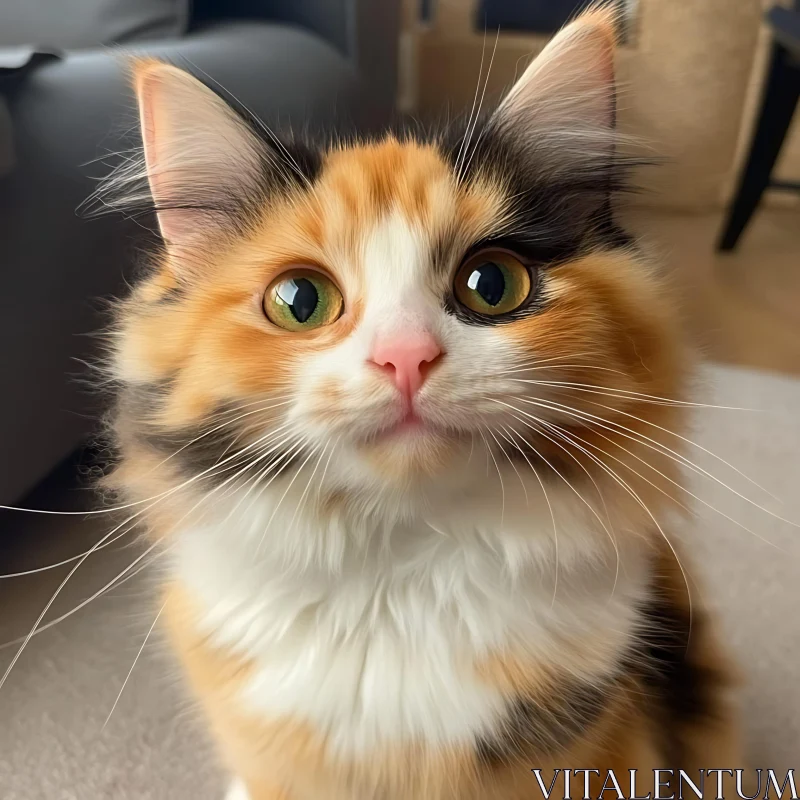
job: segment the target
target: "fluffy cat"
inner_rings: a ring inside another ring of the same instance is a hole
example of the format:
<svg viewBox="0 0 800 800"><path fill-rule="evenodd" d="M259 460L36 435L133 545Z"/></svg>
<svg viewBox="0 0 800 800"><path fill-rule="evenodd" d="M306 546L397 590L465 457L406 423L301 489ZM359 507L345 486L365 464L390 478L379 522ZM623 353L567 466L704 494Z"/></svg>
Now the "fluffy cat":
<svg viewBox="0 0 800 800"><path fill-rule="evenodd" d="M121 458L110 481L125 499L142 507L151 538L165 549L165 610L170 636L235 783L231 799L514 800L538 795L532 770L742 767L729 671L673 548L667 524L681 504L679 448L687 367L673 315L653 268L613 219L611 195L624 187L628 163L615 148L614 21L608 10L594 9L565 27L537 57L487 120L426 137L411 134L315 147L278 139L184 71L149 59L134 66L146 170L116 177L117 190L146 177L165 244L150 273L119 306L112 373L121 390L113 427Z"/></svg>

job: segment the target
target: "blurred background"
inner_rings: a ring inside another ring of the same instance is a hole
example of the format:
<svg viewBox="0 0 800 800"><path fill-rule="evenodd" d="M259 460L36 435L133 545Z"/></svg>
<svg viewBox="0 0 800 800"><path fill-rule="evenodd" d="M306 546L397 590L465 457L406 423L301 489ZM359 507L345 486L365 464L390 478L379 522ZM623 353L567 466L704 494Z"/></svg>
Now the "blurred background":
<svg viewBox="0 0 800 800"><path fill-rule="evenodd" d="M124 292L154 235L151 220L89 219L77 210L137 136L124 58L132 53L160 56L212 78L271 126L313 130L344 126L372 132L400 114L428 122L470 111L478 88L490 108L556 30L583 5L576 0L3 0L0 4L0 504L82 511L94 502L81 476L103 460L89 445L105 402L93 372L107 300ZM800 92L800 0L620 0L619 127L641 139L664 162L635 176L640 191L620 207L620 215L654 253L682 301L686 330L707 362L701 374L701 399L720 405L757 408L753 414L704 409L695 416L696 458L717 475L721 467L708 451L733 463L784 501L776 513L799 520L800 382L800 124L794 114ZM118 696L155 614L150 571L140 570L132 536L82 562L40 625L67 617L33 637L0 690L0 798L65 798L219 798L223 783L155 634L117 705ZM709 574L708 601L723 613L726 637L743 666L748 747L759 767L800 767L800 633L795 530L711 480L696 484L699 516L682 531ZM0 676L51 595L109 524L96 517L47 517L0 511L0 574L0 596ZM720 478L764 506L772 503L725 466Z"/></svg>

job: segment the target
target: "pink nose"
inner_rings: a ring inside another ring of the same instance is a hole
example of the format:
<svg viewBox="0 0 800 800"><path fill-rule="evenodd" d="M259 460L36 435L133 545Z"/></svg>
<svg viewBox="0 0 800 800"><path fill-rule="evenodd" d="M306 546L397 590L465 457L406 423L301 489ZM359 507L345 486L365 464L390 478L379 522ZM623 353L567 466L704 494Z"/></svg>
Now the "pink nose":
<svg viewBox="0 0 800 800"><path fill-rule="evenodd" d="M423 384L432 363L439 358L442 352L438 343L430 333L424 333L406 336L397 336L379 340L375 343L370 360L386 371L399 390L410 400Z"/></svg>

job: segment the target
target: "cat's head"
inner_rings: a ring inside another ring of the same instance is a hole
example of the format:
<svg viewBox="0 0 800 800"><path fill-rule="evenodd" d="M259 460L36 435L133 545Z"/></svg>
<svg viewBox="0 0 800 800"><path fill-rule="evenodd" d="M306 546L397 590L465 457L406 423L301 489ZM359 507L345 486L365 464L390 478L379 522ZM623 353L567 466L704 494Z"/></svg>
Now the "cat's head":
<svg viewBox="0 0 800 800"><path fill-rule="evenodd" d="M610 196L623 185L626 162L615 147L614 28L609 12L595 10L570 24L539 54L490 117L471 116L458 131L335 143L320 149L282 139L229 106L201 82L173 66L145 60L135 68L147 177L165 246L154 271L123 305L115 345L115 373L123 387L119 427L125 453L152 471L168 461L177 482L204 475L203 484L262 487L272 482L326 480L342 492L395 490L468 473L471 458L483 476L487 453L501 470L525 471L575 460L600 472L571 436L603 449L602 436L622 443L614 424L637 425L622 414L657 422L672 411L645 397L676 397L679 373L668 314L649 269L612 219Z"/></svg>

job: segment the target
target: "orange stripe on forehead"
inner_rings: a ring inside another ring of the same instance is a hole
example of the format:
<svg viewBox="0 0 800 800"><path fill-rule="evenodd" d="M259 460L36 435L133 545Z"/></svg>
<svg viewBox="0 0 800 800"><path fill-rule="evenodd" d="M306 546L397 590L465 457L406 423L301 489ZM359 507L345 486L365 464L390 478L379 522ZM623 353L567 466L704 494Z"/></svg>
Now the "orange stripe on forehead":
<svg viewBox="0 0 800 800"><path fill-rule="evenodd" d="M359 209L363 212L369 208L379 215L390 209L401 209L409 219L423 221L437 213L438 205L449 198L451 210L453 201L457 199L471 215L482 205L473 190L467 197L456 182L451 166L433 145L399 141L389 138L380 143L363 147L334 151L327 157L319 185L322 192L329 186L344 196L356 196ZM489 194L491 190L488 185L484 188Z"/></svg>
<svg viewBox="0 0 800 800"><path fill-rule="evenodd" d="M398 213L431 242L433 258L446 263L445 271L476 241L502 229L506 215L507 201L503 187L488 180L477 181L467 187L457 184L451 165L433 145L387 139L382 142L357 148L346 148L331 152L326 158L321 176L314 189L312 201L322 217L327 245L337 250L356 248L366 232L389 215Z"/></svg>
<svg viewBox="0 0 800 800"><path fill-rule="evenodd" d="M423 217L428 211L428 187L438 181L453 182L449 167L432 146L409 142L402 143L392 137L381 142L358 148L348 148L331 152L325 162L319 185L320 192L332 190L361 214L382 216L390 209L401 208L410 219Z"/></svg>

